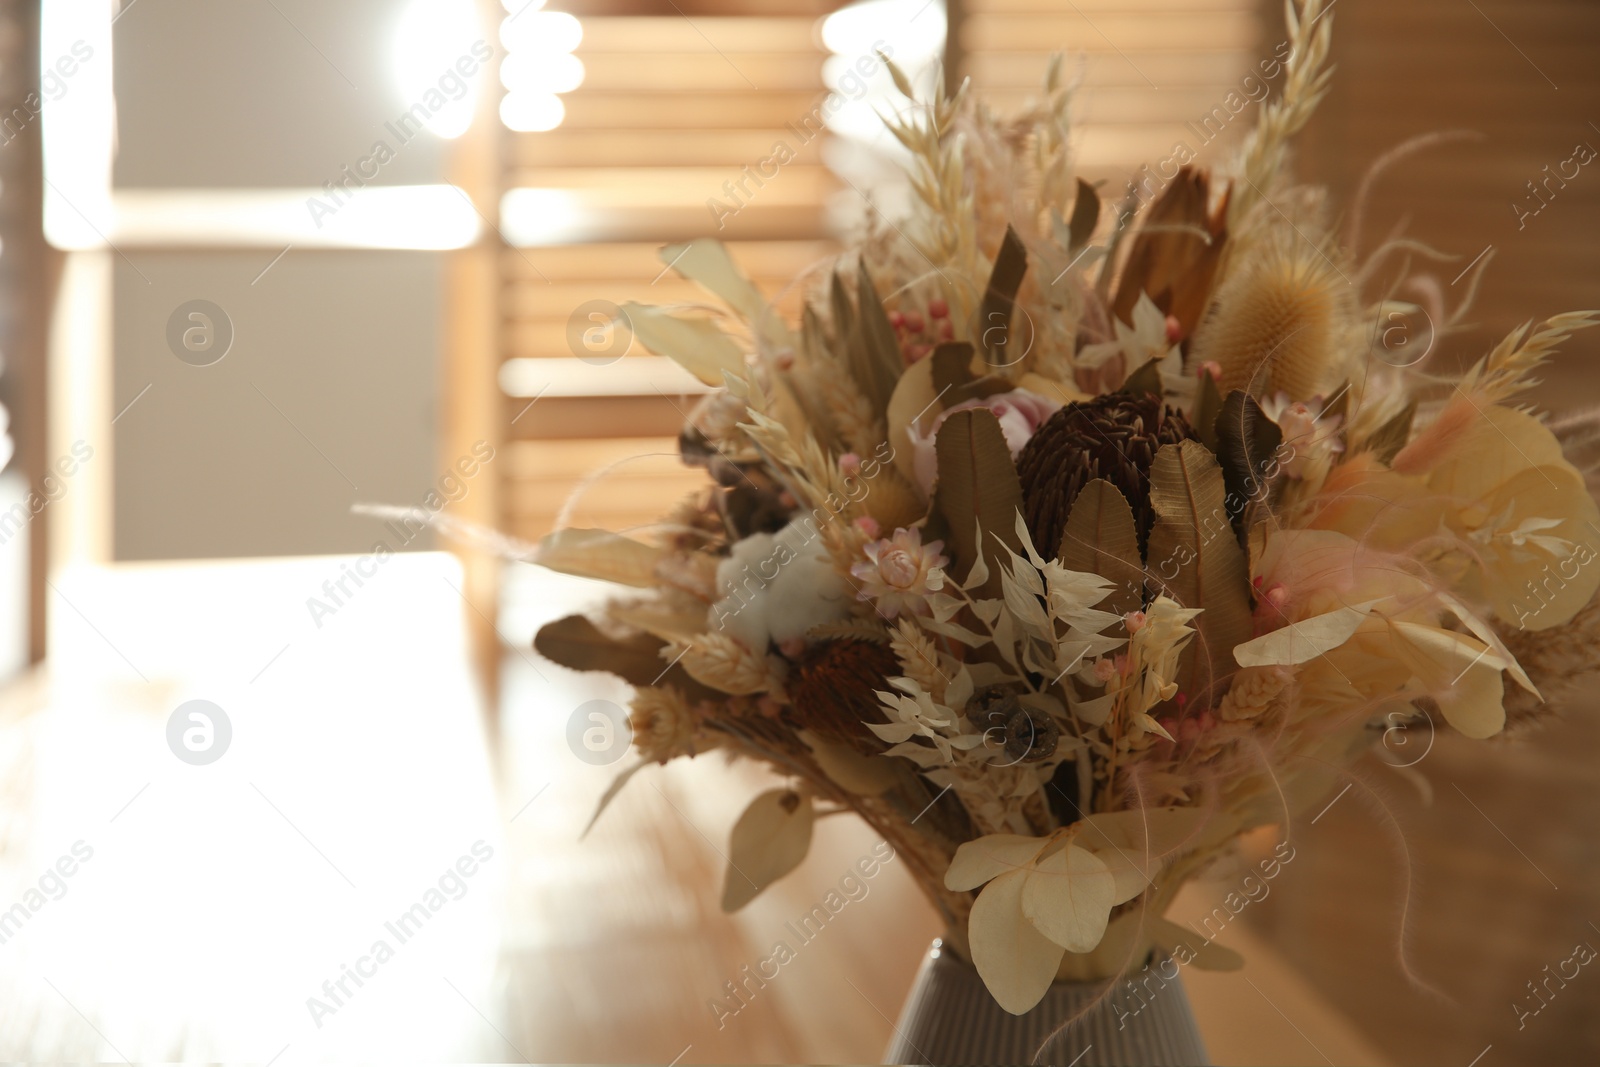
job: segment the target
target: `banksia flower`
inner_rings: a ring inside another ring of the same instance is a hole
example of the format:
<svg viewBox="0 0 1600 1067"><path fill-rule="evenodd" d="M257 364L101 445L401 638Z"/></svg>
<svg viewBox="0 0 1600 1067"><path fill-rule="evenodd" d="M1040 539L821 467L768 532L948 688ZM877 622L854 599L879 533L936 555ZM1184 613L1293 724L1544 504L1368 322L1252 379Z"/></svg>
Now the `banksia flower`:
<svg viewBox="0 0 1600 1067"><path fill-rule="evenodd" d="M1305 401L1317 395L1328 396L1344 378L1339 354L1349 286L1319 251L1304 244L1291 251L1264 255L1237 268L1218 289L1212 311L1198 329L1190 355L1192 366L1214 361L1222 372L1217 387L1223 396L1236 389L1259 397L1282 390L1293 401Z"/></svg>
<svg viewBox="0 0 1600 1067"><path fill-rule="evenodd" d="M889 647L871 641L844 639L818 642L803 652L787 679L786 688L798 726L829 739L859 744L863 751L878 752L882 747L862 723L887 721L876 691L888 688L888 678L899 673L899 663Z"/></svg>
<svg viewBox="0 0 1600 1067"><path fill-rule="evenodd" d="M1061 544L1072 502L1091 479L1102 478L1116 485L1131 505L1142 551L1155 518L1148 494L1148 472L1160 446L1196 436L1181 413L1166 407L1155 394L1115 393L1065 407L1041 426L1017 459L1024 500L1024 518L1035 545L1053 555Z"/></svg>

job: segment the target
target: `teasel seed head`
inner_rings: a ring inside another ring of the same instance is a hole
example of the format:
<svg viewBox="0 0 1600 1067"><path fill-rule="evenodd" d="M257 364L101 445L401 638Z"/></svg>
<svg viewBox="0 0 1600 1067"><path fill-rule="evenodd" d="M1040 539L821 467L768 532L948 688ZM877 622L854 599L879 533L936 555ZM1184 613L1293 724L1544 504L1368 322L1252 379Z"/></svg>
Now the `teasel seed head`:
<svg viewBox="0 0 1600 1067"><path fill-rule="evenodd" d="M1222 395L1240 389L1258 397L1284 391L1292 401L1306 401L1317 395L1328 396L1344 377L1341 354L1349 285L1320 250L1303 241L1295 248L1266 254L1241 266L1219 286L1210 311L1198 330L1188 357L1193 368L1210 361L1222 369L1218 387Z"/></svg>

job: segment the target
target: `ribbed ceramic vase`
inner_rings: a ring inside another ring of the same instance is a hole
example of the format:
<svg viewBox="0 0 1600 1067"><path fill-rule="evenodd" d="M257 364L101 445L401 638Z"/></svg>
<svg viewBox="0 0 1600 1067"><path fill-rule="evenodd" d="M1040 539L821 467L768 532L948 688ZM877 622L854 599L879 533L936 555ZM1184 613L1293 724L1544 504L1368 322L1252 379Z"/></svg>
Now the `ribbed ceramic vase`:
<svg viewBox="0 0 1600 1067"><path fill-rule="evenodd" d="M888 1064L1039 1064L1069 1067L1204 1065L1209 1063L1180 978L1175 978L1138 994L1121 989L1095 1003L1105 983L1056 982L1037 1006L1023 1016L1009 1014L994 1001L975 970L935 941L923 962L900 1017L886 1057Z"/></svg>

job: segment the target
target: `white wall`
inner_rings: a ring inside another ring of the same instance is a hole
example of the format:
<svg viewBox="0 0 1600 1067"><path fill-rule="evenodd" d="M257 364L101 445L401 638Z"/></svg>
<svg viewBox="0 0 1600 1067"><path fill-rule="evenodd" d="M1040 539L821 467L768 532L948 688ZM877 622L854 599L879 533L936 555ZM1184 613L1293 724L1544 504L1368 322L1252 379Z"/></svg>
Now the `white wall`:
<svg viewBox="0 0 1600 1067"><path fill-rule="evenodd" d="M124 560L366 551L380 533L377 522L347 513L355 500L416 504L440 475L436 453L442 256L437 253L292 249L261 275L281 247L205 250L118 249L112 273L112 413L139 397L113 426L113 557ZM114 28L119 148L113 178L116 190L318 187L361 158L408 105L390 70L392 30L404 5L394 0L276 0L270 3L150 0L127 7ZM196 298L221 306L234 329L233 347L219 363L198 368L182 361L168 348L167 323L175 308ZM424 133L400 146L374 183L417 184L443 181L444 141Z"/></svg>

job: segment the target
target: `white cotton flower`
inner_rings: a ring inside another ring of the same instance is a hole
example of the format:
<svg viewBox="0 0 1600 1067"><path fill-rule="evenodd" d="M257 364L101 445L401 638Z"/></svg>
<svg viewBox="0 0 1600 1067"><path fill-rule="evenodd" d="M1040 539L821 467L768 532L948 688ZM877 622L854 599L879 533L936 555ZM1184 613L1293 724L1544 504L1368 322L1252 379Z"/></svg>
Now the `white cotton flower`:
<svg viewBox="0 0 1600 1067"><path fill-rule="evenodd" d="M775 534L757 533L734 544L729 556L718 564L716 580L719 599L711 606L710 625L713 630L724 630L755 653L765 654L771 641L781 644L801 637L814 626L848 617L854 592L835 568L810 516L789 524Z"/></svg>

